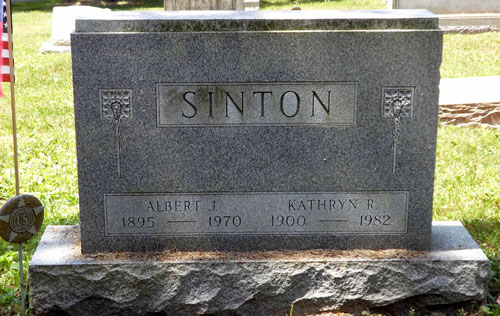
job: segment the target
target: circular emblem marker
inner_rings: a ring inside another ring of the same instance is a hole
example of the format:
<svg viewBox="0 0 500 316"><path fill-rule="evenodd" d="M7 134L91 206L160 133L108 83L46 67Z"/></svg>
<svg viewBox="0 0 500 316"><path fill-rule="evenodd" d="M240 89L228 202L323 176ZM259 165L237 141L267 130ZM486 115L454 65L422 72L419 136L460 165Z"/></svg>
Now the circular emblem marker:
<svg viewBox="0 0 500 316"><path fill-rule="evenodd" d="M10 229L16 233L20 233L28 231L35 223L35 218L34 209L27 207L22 207L17 209L11 214L9 222Z"/></svg>
<svg viewBox="0 0 500 316"><path fill-rule="evenodd" d="M21 243L29 239L38 232L42 224L44 215L43 212L44 208L41 203L36 197L26 194L22 194L14 197L8 200L0 209L0 236L9 242L14 243Z"/></svg>

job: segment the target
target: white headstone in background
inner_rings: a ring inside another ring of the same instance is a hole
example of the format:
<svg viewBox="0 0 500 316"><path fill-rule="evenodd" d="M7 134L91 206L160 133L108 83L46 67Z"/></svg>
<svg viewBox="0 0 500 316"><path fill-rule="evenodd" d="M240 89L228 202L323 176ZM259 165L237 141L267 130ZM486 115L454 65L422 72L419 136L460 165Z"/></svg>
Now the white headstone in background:
<svg viewBox="0 0 500 316"><path fill-rule="evenodd" d="M52 44L60 46L70 46L70 34L74 31L75 27L75 22L76 18L82 16L86 16L99 15L104 12L109 12L112 10L88 6L70 6L66 7L53 7L52 39Z"/></svg>
<svg viewBox="0 0 500 316"><path fill-rule="evenodd" d="M53 8L52 25L52 33L51 42L44 42L41 49L42 53L55 52L70 52L70 35L75 29L75 22L76 18L84 16L98 16L105 12L111 12L111 9L105 9L89 6L58 6Z"/></svg>
<svg viewBox="0 0 500 316"><path fill-rule="evenodd" d="M244 0L244 10L248 11L251 10L259 10L260 4L260 0Z"/></svg>
<svg viewBox="0 0 500 316"><path fill-rule="evenodd" d="M449 14L472 13L500 13L500 0L388 0L388 9L426 9L436 14Z"/></svg>

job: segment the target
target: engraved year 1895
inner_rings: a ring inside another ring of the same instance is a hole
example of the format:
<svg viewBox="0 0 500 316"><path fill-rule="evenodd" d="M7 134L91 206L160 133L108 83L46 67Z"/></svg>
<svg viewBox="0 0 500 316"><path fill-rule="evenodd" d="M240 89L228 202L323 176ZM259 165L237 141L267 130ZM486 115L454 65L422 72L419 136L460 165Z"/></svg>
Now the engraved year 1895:
<svg viewBox="0 0 500 316"><path fill-rule="evenodd" d="M131 216L133 217L122 217L122 225L123 227L132 228L153 228L155 225L154 217L135 217Z"/></svg>

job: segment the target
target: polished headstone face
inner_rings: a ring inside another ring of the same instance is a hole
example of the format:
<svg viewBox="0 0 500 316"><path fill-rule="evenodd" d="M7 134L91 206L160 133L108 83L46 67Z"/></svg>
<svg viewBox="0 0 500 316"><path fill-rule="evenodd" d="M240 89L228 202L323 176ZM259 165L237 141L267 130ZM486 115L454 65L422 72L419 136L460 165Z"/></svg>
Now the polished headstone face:
<svg viewBox="0 0 500 316"><path fill-rule="evenodd" d="M395 248L428 249L430 245L438 102L439 67L441 60L442 37L437 18L428 11L396 11L344 12L326 11L306 12L213 12L115 13L100 17L77 20L76 32L72 36L72 47L82 242L82 252L115 251L136 251L170 249L222 250Z"/></svg>

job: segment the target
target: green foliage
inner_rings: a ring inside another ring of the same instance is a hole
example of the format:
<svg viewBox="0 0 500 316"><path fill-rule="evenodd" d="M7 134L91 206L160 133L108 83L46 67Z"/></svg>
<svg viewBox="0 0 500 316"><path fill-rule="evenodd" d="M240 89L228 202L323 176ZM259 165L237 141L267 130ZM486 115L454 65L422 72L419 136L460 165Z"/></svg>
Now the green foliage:
<svg viewBox="0 0 500 316"><path fill-rule="evenodd" d="M18 307L20 303L20 297L18 288L15 284L19 284L19 270L17 248L15 245L5 245L6 251L0 252L0 315L15 315L18 311Z"/></svg>
<svg viewBox="0 0 500 316"><path fill-rule="evenodd" d="M490 288L490 292L487 299L487 304L481 307L481 311L485 314L489 316L500 316L500 258L496 258L490 259L491 263L491 275Z"/></svg>
<svg viewBox="0 0 500 316"><path fill-rule="evenodd" d="M500 305L495 303L491 303L483 306L481 306L481 311L484 315L493 316L499 316L500 314Z"/></svg>

